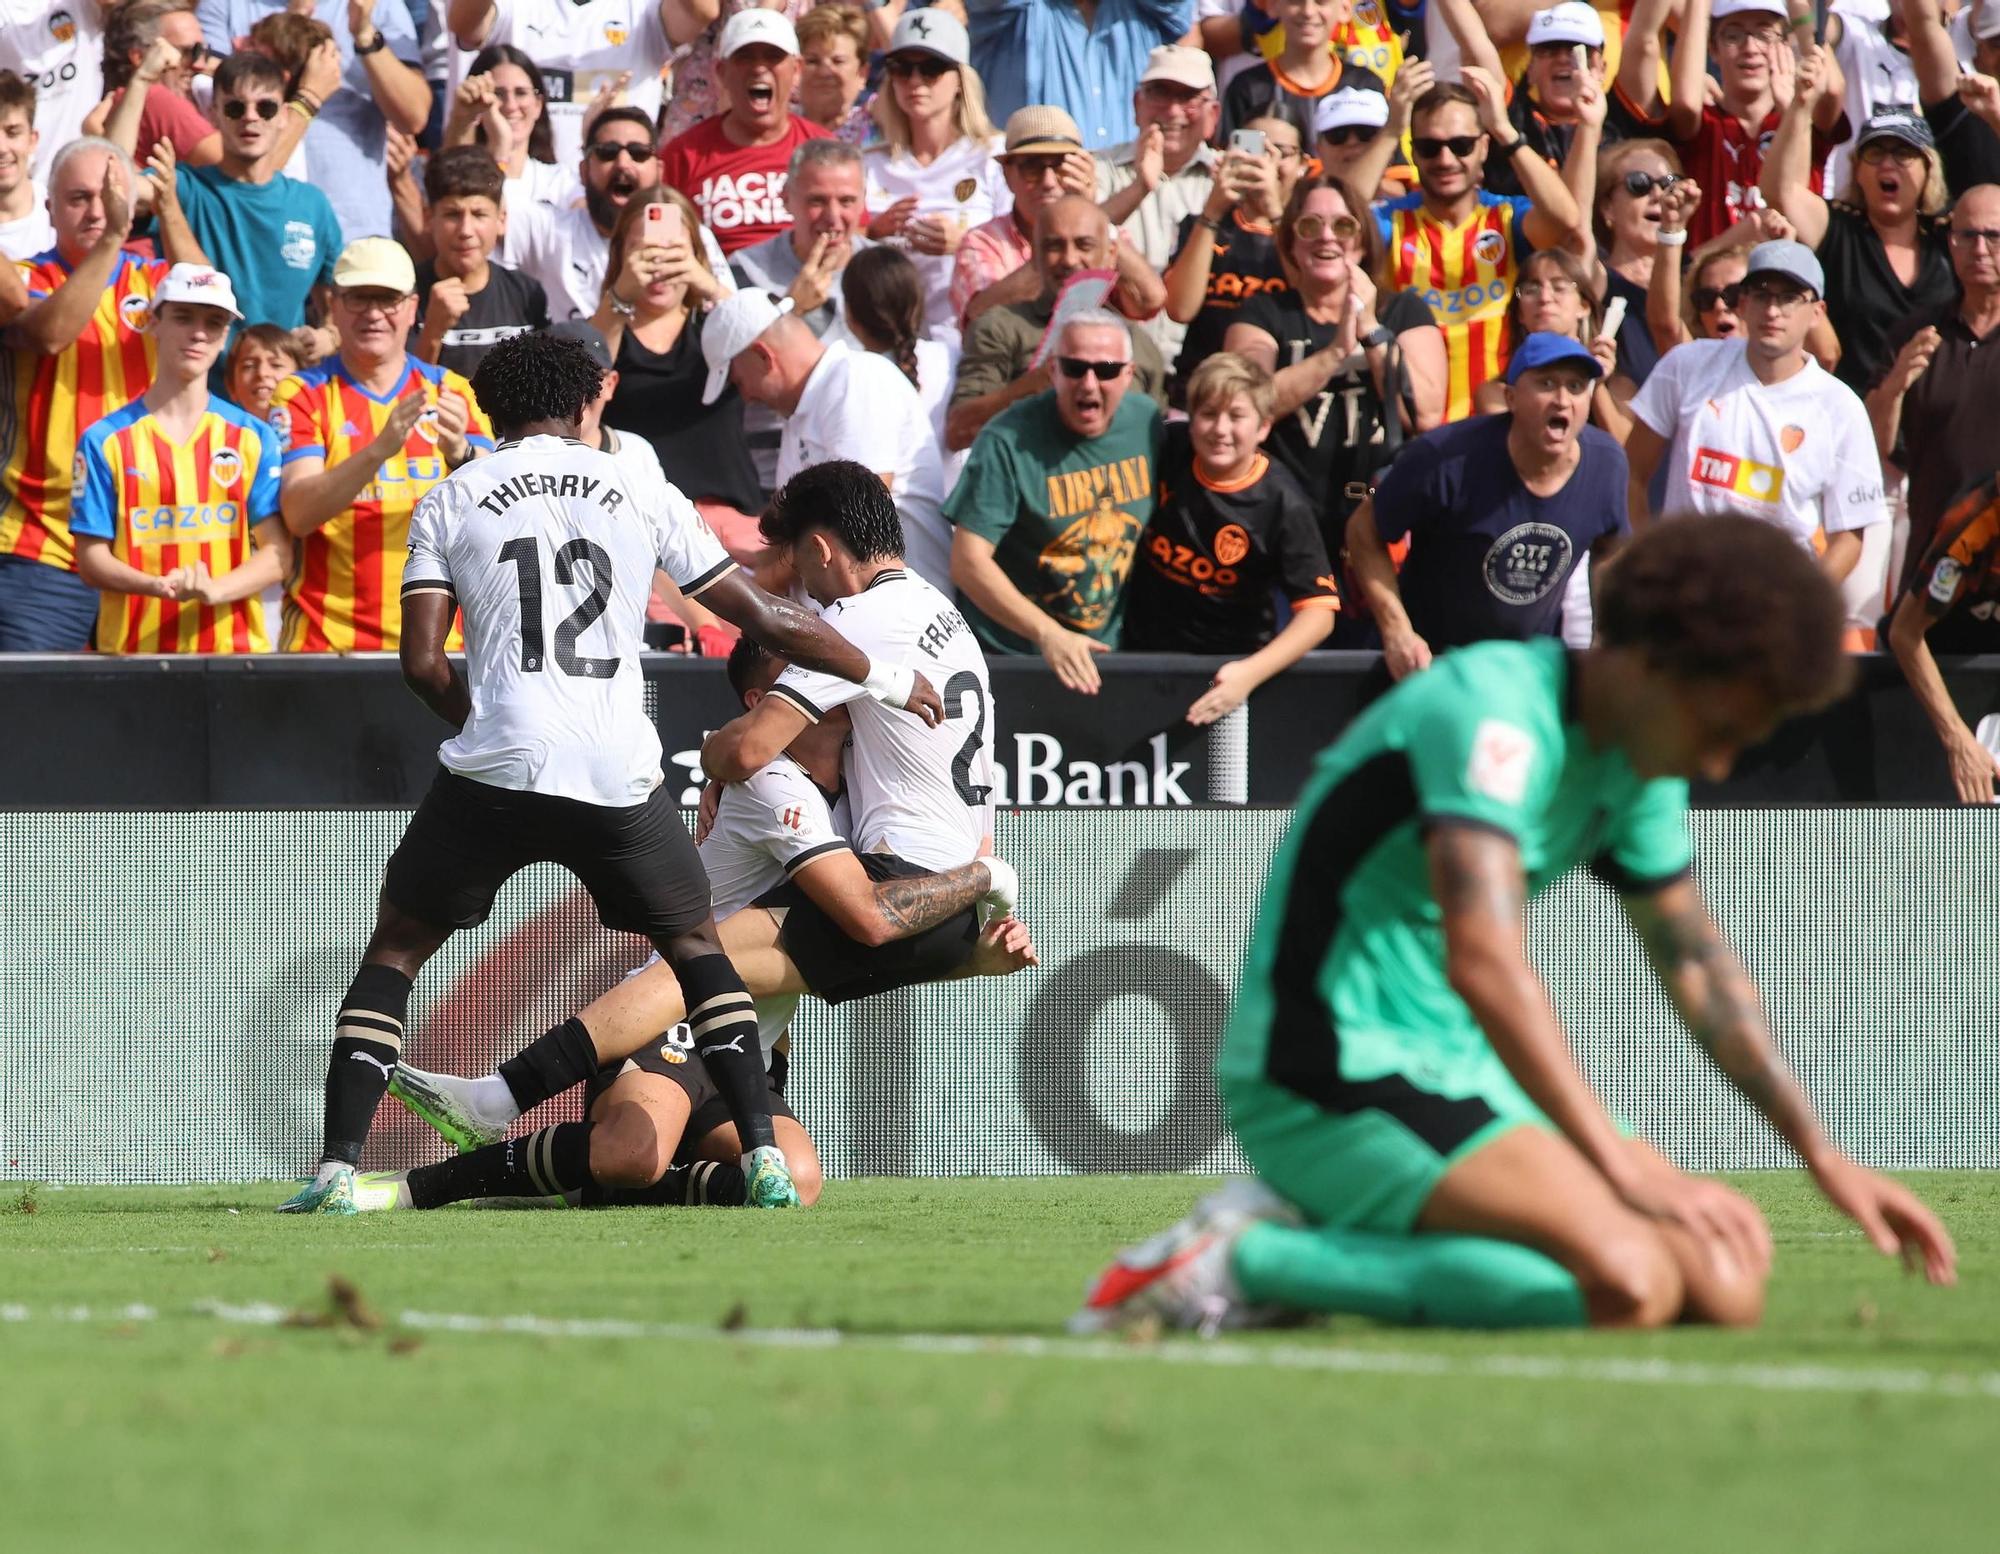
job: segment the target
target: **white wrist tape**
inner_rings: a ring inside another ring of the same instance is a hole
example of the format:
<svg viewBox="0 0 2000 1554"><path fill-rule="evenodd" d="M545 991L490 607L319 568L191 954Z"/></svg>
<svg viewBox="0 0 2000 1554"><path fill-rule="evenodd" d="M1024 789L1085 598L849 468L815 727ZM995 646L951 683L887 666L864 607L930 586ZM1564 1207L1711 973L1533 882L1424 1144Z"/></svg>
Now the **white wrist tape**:
<svg viewBox="0 0 2000 1554"><path fill-rule="evenodd" d="M891 666L872 661L868 675L862 685L872 698L888 706L900 709L906 705L914 687L915 671L907 666Z"/></svg>

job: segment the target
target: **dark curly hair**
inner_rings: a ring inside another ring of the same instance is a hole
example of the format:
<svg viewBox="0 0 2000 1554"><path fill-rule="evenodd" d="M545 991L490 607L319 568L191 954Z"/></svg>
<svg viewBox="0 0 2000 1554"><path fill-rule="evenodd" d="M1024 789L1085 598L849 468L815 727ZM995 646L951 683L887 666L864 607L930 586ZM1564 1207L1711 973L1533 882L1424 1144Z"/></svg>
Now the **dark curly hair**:
<svg viewBox="0 0 2000 1554"><path fill-rule="evenodd" d="M788 548L813 529L824 529L840 541L858 561L900 560L905 545L899 513L879 474L852 460L836 460L804 468L780 489L760 521L760 533L768 544Z"/></svg>
<svg viewBox="0 0 2000 1554"><path fill-rule="evenodd" d="M1595 601L1595 626L1606 645L1637 649L1656 667L1687 683L1746 680L1760 688L1774 707L1794 714L1827 705L1852 684L1854 668L1843 648L1845 610L1838 591L1804 549L1773 524L1746 517L1691 515L1661 519L1622 548L1605 572Z"/></svg>
<svg viewBox="0 0 2000 1554"><path fill-rule="evenodd" d="M785 662L745 634L738 638L727 659L726 672L731 687L740 701L752 690L767 691L786 667Z"/></svg>
<svg viewBox="0 0 2000 1554"><path fill-rule="evenodd" d="M472 380L473 393L503 439L512 438L531 423L550 421L577 423L602 388L603 372L580 340L531 331L514 336L493 347L479 363Z"/></svg>

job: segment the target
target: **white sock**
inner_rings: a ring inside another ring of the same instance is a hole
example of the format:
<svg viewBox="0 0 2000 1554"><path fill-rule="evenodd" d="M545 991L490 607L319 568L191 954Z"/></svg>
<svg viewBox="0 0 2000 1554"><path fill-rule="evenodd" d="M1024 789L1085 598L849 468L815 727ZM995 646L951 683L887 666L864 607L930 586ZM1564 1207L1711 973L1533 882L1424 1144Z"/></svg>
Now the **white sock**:
<svg viewBox="0 0 2000 1554"><path fill-rule="evenodd" d="M483 1121L497 1126L510 1123L523 1114L510 1088L501 1076L494 1074L464 1082L463 1102Z"/></svg>

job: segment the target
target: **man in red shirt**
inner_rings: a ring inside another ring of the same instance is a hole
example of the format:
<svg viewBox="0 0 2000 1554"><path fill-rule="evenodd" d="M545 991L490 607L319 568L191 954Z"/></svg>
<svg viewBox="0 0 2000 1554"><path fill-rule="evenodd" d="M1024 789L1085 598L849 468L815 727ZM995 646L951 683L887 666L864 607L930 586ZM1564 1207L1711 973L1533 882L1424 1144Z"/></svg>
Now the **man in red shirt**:
<svg viewBox="0 0 2000 1554"><path fill-rule="evenodd" d="M781 12L758 8L737 12L724 27L718 47L718 70L729 106L725 113L704 121L667 143L660 153L662 180L691 198L726 254L789 231L793 219L783 199L787 172L795 148L808 139L827 138L828 132L789 109L800 68L798 41L792 24Z"/></svg>
<svg viewBox="0 0 2000 1554"><path fill-rule="evenodd" d="M1770 143L1794 91L1794 38L1810 39L1814 15L1806 0L1791 0L1799 14L1788 14L1788 0L1690 0L1673 53L1671 99L1667 111L1667 133L1676 143L1687 174L1698 183L1703 197L1688 225L1689 242L1697 247L1742 220L1761 203L1757 190L1765 147ZM1811 162L1813 191L1821 192L1821 169L1834 144L1845 135L1841 112L1846 90L1835 65L1828 90L1815 111ZM1712 26L1714 62L1720 82L1719 102L1706 101Z"/></svg>

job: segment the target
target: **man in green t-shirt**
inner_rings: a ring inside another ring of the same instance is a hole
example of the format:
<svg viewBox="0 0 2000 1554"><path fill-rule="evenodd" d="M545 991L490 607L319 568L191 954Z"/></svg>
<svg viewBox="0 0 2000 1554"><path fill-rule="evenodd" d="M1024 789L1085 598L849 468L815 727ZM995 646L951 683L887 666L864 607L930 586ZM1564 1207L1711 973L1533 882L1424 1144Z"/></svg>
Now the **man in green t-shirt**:
<svg viewBox="0 0 2000 1554"><path fill-rule="evenodd" d="M1091 656L1117 646L1125 586L1139 537L1154 509L1154 460L1163 421L1158 404L1131 388L1133 345L1123 320L1094 310L1068 321L1055 347L1054 387L1004 411L985 426L942 512L954 527L951 570L961 609L988 651L1019 654L1041 651L1064 686L1093 695L1101 683Z"/></svg>
<svg viewBox="0 0 2000 1554"><path fill-rule="evenodd" d="M1786 717L1827 704L1849 683L1839 596L1802 549L1759 521L1717 516L1655 526L1608 568L1599 598L1597 646L1571 655L1555 640L1481 643L1445 656L1374 703L1318 761L1272 869L1216 1070L1232 1125L1261 1181L1224 1189L1172 1230L1124 1253L1095 1284L1074 1326L1093 1331L1142 1314L1210 1331L1309 1310L1460 1327L1754 1323L1761 1315L1772 1242L1758 1210L1722 1185L1687 1176L1617 1127L1578 1069L1523 944L1523 901L1581 862L1615 888L1661 983L1708 1056L1802 1158L1822 1191L1886 1253L1901 1250L1936 1283L1952 1282L1956 1254L1944 1228L1910 1193L1836 1151L1782 1061L1745 969L1719 936L1693 881L1685 816L1688 777L1718 780Z"/></svg>

